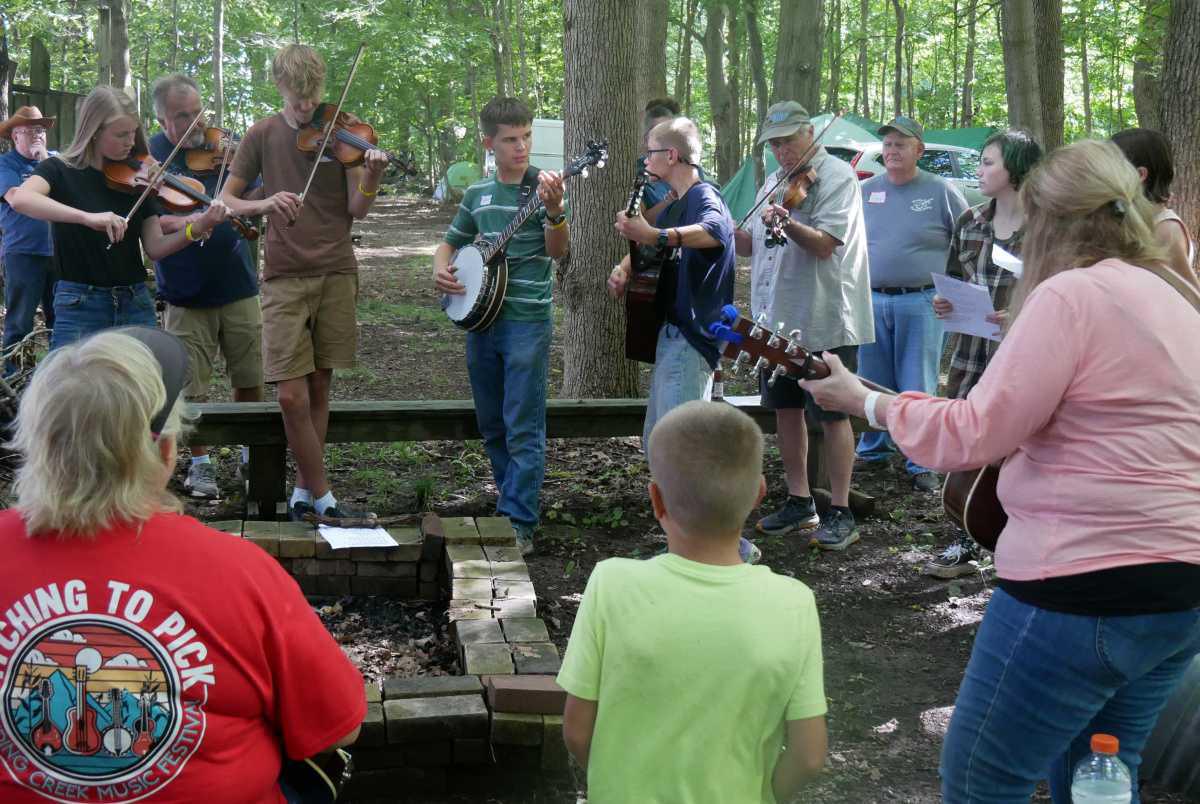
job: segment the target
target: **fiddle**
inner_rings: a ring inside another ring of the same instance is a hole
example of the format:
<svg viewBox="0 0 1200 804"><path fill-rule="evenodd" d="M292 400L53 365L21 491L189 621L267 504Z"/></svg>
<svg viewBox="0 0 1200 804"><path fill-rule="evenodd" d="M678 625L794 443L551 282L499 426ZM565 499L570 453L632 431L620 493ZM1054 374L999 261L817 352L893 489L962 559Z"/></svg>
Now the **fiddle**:
<svg viewBox="0 0 1200 804"><path fill-rule="evenodd" d="M319 148L329 126L333 124L333 132L325 149L326 153L348 167L362 164L367 150L378 149L387 156L389 162L397 166L403 175L414 176L418 172L412 157L406 154L398 155L386 150L377 148L378 139L372 126L349 112L339 111L333 104L323 103L316 110L310 123L298 130L296 139L298 150L314 154Z"/></svg>
<svg viewBox="0 0 1200 804"><path fill-rule="evenodd" d="M182 176L161 170L158 185L150 190L169 211L180 213L191 212L201 205L210 206L215 200L205 193L203 183L194 178ZM104 172L108 188L132 194L144 193L150 186L151 178L159 168L159 163L148 154L135 154L122 161L109 160L105 165ZM255 240L259 235L258 230L245 219L237 216L230 216L229 221L246 240Z"/></svg>
<svg viewBox="0 0 1200 804"><path fill-rule="evenodd" d="M200 146L185 149L185 160L189 170L197 174L214 174L232 159L240 142L240 137L225 129L216 127L207 127L204 132L204 140Z"/></svg>
<svg viewBox="0 0 1200 804"><path fill-rule="evenodd" d="M787 185L772 192L771 205L780 205L788 210L795 209L805 201L812 185L816 180L816 169L810 164L799 164L790 171ZM786 235L783 228L789 218L769 210L763 217L767 232L764 242L767 247L786 245Z"/></svg>

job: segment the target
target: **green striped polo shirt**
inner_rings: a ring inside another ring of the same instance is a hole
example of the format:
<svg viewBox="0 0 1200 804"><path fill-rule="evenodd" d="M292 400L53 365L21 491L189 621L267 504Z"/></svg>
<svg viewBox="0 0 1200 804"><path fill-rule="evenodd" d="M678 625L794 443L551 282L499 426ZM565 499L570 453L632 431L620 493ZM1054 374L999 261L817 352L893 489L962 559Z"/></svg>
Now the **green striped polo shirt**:
<svg viewBox="0 0 1200 804"><path fill-rule="evenodd" d="M552 259L546 255L543 225L546 213L544 207L540 207L513 236L506 247L509 277L506 297L499 319L525 321L539 321L551 318L551 279ZM521 206L519 184L504 184L494 178L487 178L469 187L445 236L445 241L456 248L469 244L479 235L491 240L497 239Z"/></svg>

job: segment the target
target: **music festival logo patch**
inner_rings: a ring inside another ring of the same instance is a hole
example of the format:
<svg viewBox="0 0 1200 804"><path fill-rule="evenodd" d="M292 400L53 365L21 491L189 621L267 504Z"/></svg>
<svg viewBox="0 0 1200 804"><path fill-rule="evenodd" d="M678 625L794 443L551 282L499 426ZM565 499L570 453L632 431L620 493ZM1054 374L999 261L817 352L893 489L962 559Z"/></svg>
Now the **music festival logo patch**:
<svg viewBox="0 0 1200 804"><path fill-rule="evenodd" d="M0 764L15 781L54 801L131 801L156 793L178 775L203 739L208 685L213 682L212 665L201 664L208 651L178 611L161 618L148 618L154 600L149 593L112 580L94 599L99 611L88 610L89 591L81 580L43 586L11 604L0 619L0 698L3 703L0 736ZM198 684L200 688L185 696L181 693Z"/></svg>

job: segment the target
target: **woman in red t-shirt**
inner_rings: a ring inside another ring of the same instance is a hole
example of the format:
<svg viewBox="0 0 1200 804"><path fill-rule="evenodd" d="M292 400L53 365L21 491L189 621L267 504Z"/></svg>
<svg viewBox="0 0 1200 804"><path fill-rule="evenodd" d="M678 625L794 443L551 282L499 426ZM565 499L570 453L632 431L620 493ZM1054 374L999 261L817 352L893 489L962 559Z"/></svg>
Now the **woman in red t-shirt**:
<svg viewBox="0 0 1200 804"><path fill-rule="evenodd" d="M0 698L0 801L105 800L284 802L279 778L284 758L301 759L356 740L365 711L362 677L323 627L291 578L262 549L179 514L179 503L165 491L175 460L188 358L181 342L167 333L143 327L103 332L52 353L38 369L22 399L14 442L23 459L15 485L17 505L0 519Z"/></svg>

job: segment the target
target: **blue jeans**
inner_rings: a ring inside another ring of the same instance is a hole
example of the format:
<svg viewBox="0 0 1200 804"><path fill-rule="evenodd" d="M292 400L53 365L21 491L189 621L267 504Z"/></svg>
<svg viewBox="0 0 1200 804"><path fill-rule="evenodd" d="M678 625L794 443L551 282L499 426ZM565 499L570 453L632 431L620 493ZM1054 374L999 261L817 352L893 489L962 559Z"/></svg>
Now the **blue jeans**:
<svg viewBox="0 0 1200 804"><path fill-rule="evenodd" d="M540 491L544 477L546 437L546 407L549 352L553 324L552 320L533 322L511 321L501 319L486 331L467 333L467 363L478 424L499 494L497 512L526 532L538 525L540 510Z"/></svg>
<svg viewBox="0 0 1200 804"><path fill-rule="evenodd" d="M659 330L654 364L643 432L643 450L648 449L649 438L655 424L671 410L687 402L705 398L712 370L704 357L692 347L678 328L671 324L664 324Z"/></svg>
<svg viewBox="0 0 1200 804"><path fill-rule="evenodd" d="M4 254L4 301L6 310L3 332L3 345L5 349L20 341L32 331L36 311L40 303L43 310L47 329L54 329L54 311L53 307L55 279L52 256L12 253ZM15 372L18 367L10 362L6 362L4 370L6 375Z"/></svg>
<svg viewBox="0 0 1200 804"><path fill-rule="evenodd" d="M154 327L156 323L154 302L144 282L129 286L101 287L61 280L56 285L54 301L55 325L51 343L53 349L75 342L101 330L117 327L139 325Z"/></svg>
<svg viewBox="0 0 1200 804"><path fill-rule="evenodd" d="M934 289L897 295L872 292L876 342L859 347L859 374L865 378L897 391L918 391L933 394L937 391L939 363L942 351L943 327L934 314L931 306ZM885 431L870 431L861 436L856 452L861 459L868 461L885 460L898 449ZM909 460L906 464L908 472L915 475L929 470Z"/></svg>
<svg viewBox="0 0 1200 804"><path fill-rule="evenodd" d="M1028 605L999 589L994 592L978 632L943 747L940 767L944 804L1027 804L1038 780L1048 776L1054 803L1071 804L1070 787L1074 766L1090 752L1090 736L1097 732L1115 735L1120 741L1120 759L1130 768L1134 781L1133 804L1139 802L1136 783L1141 752L1163 707L1200 647L1200 609L1175 613L1114 617L1095 617L1058 613Z"/></svg>

